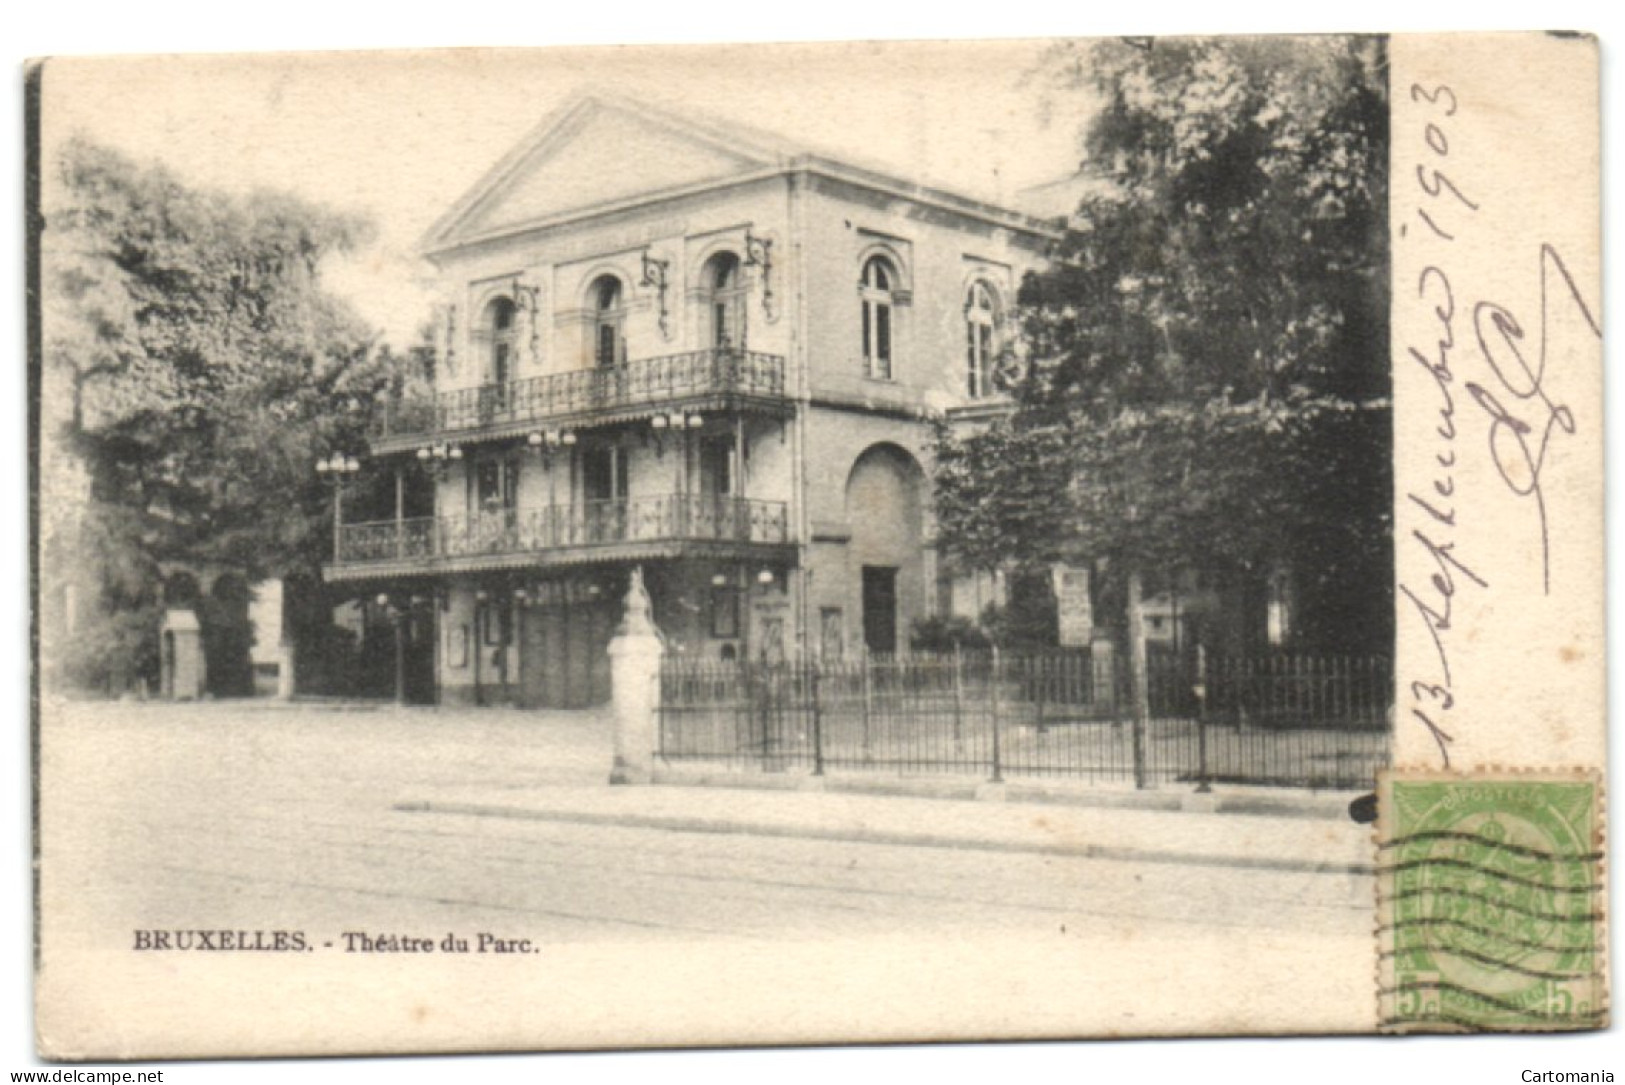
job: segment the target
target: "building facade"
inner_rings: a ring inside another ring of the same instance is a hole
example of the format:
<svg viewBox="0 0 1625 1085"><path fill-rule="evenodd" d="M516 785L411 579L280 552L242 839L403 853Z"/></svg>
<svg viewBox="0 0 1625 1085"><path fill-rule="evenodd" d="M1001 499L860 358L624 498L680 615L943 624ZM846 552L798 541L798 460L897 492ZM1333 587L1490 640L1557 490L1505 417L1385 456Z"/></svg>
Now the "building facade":
<svg viewBox="0 0 1625 1085"><path fill-rule="evenodd" d="M441 336L433 401L403 405L370 449L364 469L394 474L393 516L338 524L328 576L392 626L402 694L413 700L579 707L609 697L607 654L630 570L641 565L668 653L707 660L906 651L911 625L971 595L938 567L930 507L929 454L933 420L996 407L1007 351L1005 317L1023 273L1041 264L1054 228L1010 210L809 151L775 137L614 99L582 98L552 116L443 216L425 239L424 254L442 275Z"/></svg>

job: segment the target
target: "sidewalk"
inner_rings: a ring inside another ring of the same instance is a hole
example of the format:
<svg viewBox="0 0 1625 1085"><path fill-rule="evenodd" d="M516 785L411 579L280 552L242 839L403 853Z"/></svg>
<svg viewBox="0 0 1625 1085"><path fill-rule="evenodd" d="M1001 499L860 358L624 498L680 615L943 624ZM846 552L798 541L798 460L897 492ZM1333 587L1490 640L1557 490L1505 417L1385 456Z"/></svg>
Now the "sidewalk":
<svg viewBox="0 0 1625 1085"><path fill-rule="evenodd" d="M703 834L744 834L892 846L1004 851L1092 859L1234 867L1302 873L1366 875L1372 871L1371 830L1346 818L1293 814L1229 814L1123 802L1116 805L1024 801L1007 790L1000 801L974 801L799 786L751 787L734 778L733 787L709 777L701 787L661 782L651 786L559 786L500 790L459 788L417 793L396 804L398 811L423 814L498 817L578 825ZM1159 799L1180 802L1178 795L1149 793ZM1343 800L1321 795L1327 806Z"/></svg>
<svg viewBox="0 0 1625 1085"><path fill-rule="evenodd" d="M1365 876L1371 872L1371 829L1347 818L1348 793L1216 786L1212 794L1197 794L1189 784L1142 792L1122 785L1019 779L996 786L976 777L741 771L692 764L658 768L654 786L610 787L613 724L604 710L541 713L518 709L429 709L374 702L260 700L192 704L88 702L59 705L52 722L73 731L129 731L161 745L195 743L198 757L217 756L220 737L254 738L255 757L272 759L311 780L386 752L394 777L376 779L363 798L419 814L503 817L577 825L697 834L742 834L874 845L1013 852L1068 857ZM356 780L338 770L332 788L355 788Z"/></svg>

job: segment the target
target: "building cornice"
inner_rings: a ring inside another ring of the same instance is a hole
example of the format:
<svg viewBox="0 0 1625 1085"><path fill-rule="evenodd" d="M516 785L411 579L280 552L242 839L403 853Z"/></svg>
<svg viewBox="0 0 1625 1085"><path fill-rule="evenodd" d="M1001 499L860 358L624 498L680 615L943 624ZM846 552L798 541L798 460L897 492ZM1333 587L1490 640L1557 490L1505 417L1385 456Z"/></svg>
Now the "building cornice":
<svg viewBox="0 0 1625 1085"><path fill-rule="evenodd" d="M1064 232L1054 224L1011 209L814 155L804 155L779 164L731 176L660 190L515 223L456 240L423 247L422 256L437 264L452 254L522 239L526 236L580 225L586 222L794 175L804 177L816 176L851 185L1045 241L1058 241Z"/></svg>

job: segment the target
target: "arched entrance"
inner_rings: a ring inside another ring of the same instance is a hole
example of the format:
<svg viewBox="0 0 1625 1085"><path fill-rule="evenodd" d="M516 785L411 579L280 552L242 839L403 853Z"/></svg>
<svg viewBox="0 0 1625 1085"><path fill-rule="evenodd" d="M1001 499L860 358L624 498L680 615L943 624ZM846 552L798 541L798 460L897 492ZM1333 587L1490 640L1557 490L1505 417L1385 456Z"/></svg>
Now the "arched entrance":
<svg viewBox="0 0 1625 1085"><path fill-rule="evenodd" d="M850 568L858 605L864 645L871 653L890 654L906 648L912 623L925 615L925 562L923 550L924 473L916 459L906 450L892 443L872 445L857 458L846 484L846 517L851 527Z"/></svg>

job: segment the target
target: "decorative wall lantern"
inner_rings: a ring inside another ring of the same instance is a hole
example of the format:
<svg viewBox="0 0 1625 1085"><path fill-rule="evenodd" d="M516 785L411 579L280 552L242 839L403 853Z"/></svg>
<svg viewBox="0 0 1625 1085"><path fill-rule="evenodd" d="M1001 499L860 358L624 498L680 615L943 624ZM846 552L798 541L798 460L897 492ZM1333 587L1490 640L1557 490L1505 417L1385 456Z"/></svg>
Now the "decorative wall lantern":
<svg viewBox="0 0 1625 1085"><path fill-rule="evenodd" d="M334 452L330 457L318 460L315 469L319 475L325 475L339 482L359 472L360 464L357 456Z"/></svg>
<svg viewBox="0 0 1625 1085"><path fill-rule="evenodd" d="M462 460L464 455L460 446L442 441L432 445L420 447L416 452L416 458L420 465L433 468L439 478L443 478L450 464Z"/></svg>
<svg viewBox="0 0 1625 1085"><path fill-rule="evenodd" d="M456 349L457 327L457 307L454 303L446 307L446 334L444 358L446 372L451 376L455 376L457 372L457 353Z"/></svg>
<svg viewBox="0 0 1625 1085"><path fill-rule="evenodd" d="M664 414L655 414L650 421L650 428L655 435L657 454L663 457L665 435L669 432L680 432L686 429L697 430L703 427L704 421L703 416L697 412L686 412L679 410Z"/></svg>
<svg viewBox="0 0 1625 1085"><path fill-rule="evenodd" d="M646 249L641 255L642 269L641 285L658 290L658 325L663 338L670 339L669 313L667 305L667 296L670 261L652 257Z"/></svg>
<svg viewBox="0 0 1625 1085"><path fill-rule="evenodd" d="M775 300L771 279L772 263L771 258L772 240L754 235L747 227L744 240L745 256L744 267L761 267L763 288L762 305L764 315L770 320L776 319Z"/></svg>
<svg viewBox="0 0 1625 1085"><path fill-rule="evenodd" d="M553 454L563 448L573 447L577 442L577 435L571 430L557 430L549 429L542 431L531 431L526 438L527 446L531 452L540 454L546 459L550 459Z"/></svg>
<svg viewBox="0 0 1625 1085"><path fill-rule="evenodd" d="M336 451L329 456L318 460L314 468L319 476L330 481L333 485L334 502L333 500L334 540L333 559L335 563L342 561L342 491L348 483L362 468L356 456Z"/></svg>
<svg viewBox="0 0 1625 1085"><path fill-rule="evenodd" d="M529 354L533 364L539 361L539 286L525 283L521 277L516 275L512 284L512 293L516 309L526 314L530 333L528 342Z"/></svg>

